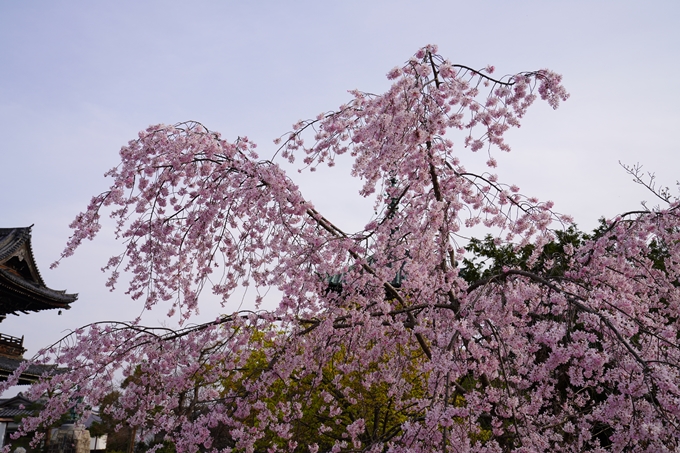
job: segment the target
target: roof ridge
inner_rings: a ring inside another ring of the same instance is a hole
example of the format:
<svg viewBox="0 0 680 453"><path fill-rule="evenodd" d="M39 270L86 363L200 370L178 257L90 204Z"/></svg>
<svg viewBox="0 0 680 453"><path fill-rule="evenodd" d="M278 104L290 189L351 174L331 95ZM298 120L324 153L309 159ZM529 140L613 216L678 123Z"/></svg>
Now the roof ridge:
<svg viewBox="0 0 680 453"><path fill-rule="evenodd" d="M0 281L0 298L4 297L3 302L0 306L0 316L9 313L32 311L38 311L53 308L69 309L69 304L77 300L77 294L70 294L63 290L54 290L48 287L40 274L32 248L31 234L33 225L28 227L10 228L0 228Z"/></svg>
<svg viewBox="0 0 680 453"><path fill-rule="evenodd" d="M31 227L4 228L0 228L0 260L4 259L16 252L27 240L30 240L31 234ZM4 246L5 250L2 250Z"/></svg>

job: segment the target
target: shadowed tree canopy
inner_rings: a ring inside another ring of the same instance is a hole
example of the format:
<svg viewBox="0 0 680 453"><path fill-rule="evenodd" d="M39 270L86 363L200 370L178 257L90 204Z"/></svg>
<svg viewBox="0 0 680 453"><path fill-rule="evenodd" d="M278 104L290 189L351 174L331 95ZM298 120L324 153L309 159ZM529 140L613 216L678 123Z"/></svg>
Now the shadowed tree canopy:
<svg viewBox="0 0 680 453"><path fill-rule="evenodd" d="M680 409L678 328L680 256L677 199L659 190L664 207L627 213L606 222L592 235L579 234L568 217L552 212L552 203L525 196L493 174L494 153L511 150L503 137L538 97L554 108L567 97L560 76L546 69L496 78L493 66L478 70L448 62L430 45L387 74L393 85L382 95L354 91L348 104L298 124L276 141L278 149L269 160L260 158L248 137L229 141L196 122L151 126L120 150L121 164L107 173L114 182L77 217L63 257L70 256L83 240L96 237L103 212L115 220L122 251L107 263L112 288L123 270L130 274L128 294L149 309L161 304L184 326L193 319L207 290L221 298L227 314L210 323L175 330L141 326L138 319L128 323L93 323L39 356L72 370L32 386L32 396L51 395L41 415L24 420L24 431L38 431L75 405L78 412L99 404L116 389L116 403L105 406L108 417L166 438L180 453L208 450L255 451L490 452L677 451ZM359 196L375 199L375 214L359 232L345 232L318 210L280 166L280 160L301 161L309 170L344 159L352 161L352 175L363 183ZM232 296L244 284L257 295L256 309L233 312ZM463 164L469 152L488 153L487 171L471 172ZM279 303L271 311L259 308L263 296L275 287ZM490 233L490 239L468 242L463 239L470 230ZM113 388L114 375L130 378L123 388Z"/></svg>

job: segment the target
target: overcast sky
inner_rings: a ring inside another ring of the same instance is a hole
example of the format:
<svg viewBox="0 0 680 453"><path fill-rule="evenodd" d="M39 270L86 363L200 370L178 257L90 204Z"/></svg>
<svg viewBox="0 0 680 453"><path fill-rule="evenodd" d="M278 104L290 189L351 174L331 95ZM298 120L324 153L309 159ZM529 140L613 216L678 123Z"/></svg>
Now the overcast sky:
<svg viewBox="0 0 680 453"><path fill-rule="evenodd" d="M102 174L117 163L119 149L150 124L197 120L230 140L245 135L258 143L261 155L273 152L272 139L288 131L294 122L333 109L349 99L349 89L381 93L389 86L385 74L427 44L438 44L440 53L453 62L480 68L493 63L499 75L549 67L560 74L572 97L555 112L545 105L536 105L527 115L521 128L508 135L512 153L495 155L501 180L519 185L523 193L554 201L558 212L571 214L582 229L594 228L598 218L637 208L641 200L653 200L649 193L633 183L617 162L640 163L666 185L674 186L680 161L676 134L680 124L680 87L676 79L680 68L680 3L676 1L372 1L112 1L0 1L0 175L0 227L33 226L33 253L49 287L80 293L78 301L59 317L55 311L9 318L0 325L1 333L26 337L27 358L72 328L101 319L131 320L140 310L139 304L129 300L123 291L108 293L100 269L117 249L109 230L55 270L49 269L69 236L68 224L93 196L109 187ZM341 169L299 179L303 190L329 218L349 230L362 226L371 214L370 206L354 197L356 186ZM208 300L203 311L206 320L237 307L217 307ZM161 313L146 318L151 322L164 322ZM463 163L471 152L460 149Z"/></svg>

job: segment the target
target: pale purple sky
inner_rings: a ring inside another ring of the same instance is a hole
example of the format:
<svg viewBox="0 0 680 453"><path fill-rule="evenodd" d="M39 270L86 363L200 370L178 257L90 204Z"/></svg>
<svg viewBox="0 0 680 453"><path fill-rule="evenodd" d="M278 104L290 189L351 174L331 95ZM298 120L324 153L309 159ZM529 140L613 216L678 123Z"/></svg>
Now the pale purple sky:
<svg viewBox="0 0 680 453"><path fill-rule="evenodd" d="M572 98L555 111L542 104L530 110L521 128L510 135L511 154L496 154L501 179L520 186L523 193L555 201L558 212L571 214L582 228L594 228L597 218L639 207L639 202L653 198L630 179L616 162L641 163L667 185L674 186L680 159L675 135L680 122L680 87L675 78L680 71L680 3L673 1L371 1L164 1L69 1L0 2L0 120L2 187L0 195L0 227L33 225L33 248L42 275L49 286L81 294L71 310L58 317L55 311L9 318L0 325L1 332L26 337L28 357L69 329L100 319L130 320L140 311L139 304L129 300L123 291L108 293L100 268L116 249L109 230L55 270L49 269L69 235L68 224L93 196L107 188L103 173L117 163L117 150L150 124L197 120L229 139L245 134L258 143L262 156L273 151L272 139L289 130L293 122L333 109L349 99L349 88L379 93L389 85L384 75L427 43L438 44L441 54L453 62L480 68L493 63L500 75L546 67L562 74ZM370 204L355 201L355 186L341 170L299 180L302 188L326 215L348 230L361 227L371 215ZM205 320L239 306L220 308L208 300L203 311ZM161 312L146 318L151 322L164 322ZM461 150L462 161L468 160L469 151Z"/></svg>

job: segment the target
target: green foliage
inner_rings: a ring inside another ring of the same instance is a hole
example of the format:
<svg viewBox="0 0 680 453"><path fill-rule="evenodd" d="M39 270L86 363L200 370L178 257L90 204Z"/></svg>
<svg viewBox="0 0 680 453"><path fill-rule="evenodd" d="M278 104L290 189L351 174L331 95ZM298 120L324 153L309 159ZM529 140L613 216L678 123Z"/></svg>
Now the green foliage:
<svg viewBox="0 0 680 453"><path fill-rule="evenodd" d="M275 381L268 389L266 394L258 395L258 400L266 405L268 410L279 414L279 422L290 423L290 438L298 444L294 451L307 452L310 444L317 444L320 451L330 451L337 439L343 441L347 426L360 419L365 420L365 429L359 440L365 445L386 441L401 433L401 425L418 411L411 405L399 406L399 399L390 394L390 385L384 382L367 383L365 377L387 363L385 358L369 364L360 372L343 373L342 366L352 360L352 351L343 345L324 366L313 372L305 370L305 374ZM247 394L248 381L255 380L270 368L270 364L259 346L253 349L249 359L240 372L222 382L224 394ZM421 398L426 391L427 377L419 373L419 361L427 360L418 348L403 352L405 366L400 370L401 384L409 388L407 400ZM274 444L286 452L290 450L288 440L272 429L272 425L264 426L258 416L260 411L251 410L247 418L241 420L247 426L262 429L263 437L256 442L254 451L265 451ZM212 430L214 448L227 448L235 445L228 428L220 425ZM305 400L299 415L287 421L279 409L281 405ZM263 332L257 332L252 337L257 342L262 341Z"/></svg>
<svg viewBox="0 0 680 453"><path fill-rule="evenodd" d="M493 236L488 235L483 239L472 238L465 248L471 254L462 260L459 275L470 284L501 273L504 268L509 268L523 270L550 277L562 276L570 267L570 255L564 250L568 245L576 248L586 240L598 234L598 229L591 236L579 231L575 226L571 226L565 230L555 232L556 239L544 245L538 255L532 258L536 248L532 243L519 248L511 244L499 245Z"/></svg>

